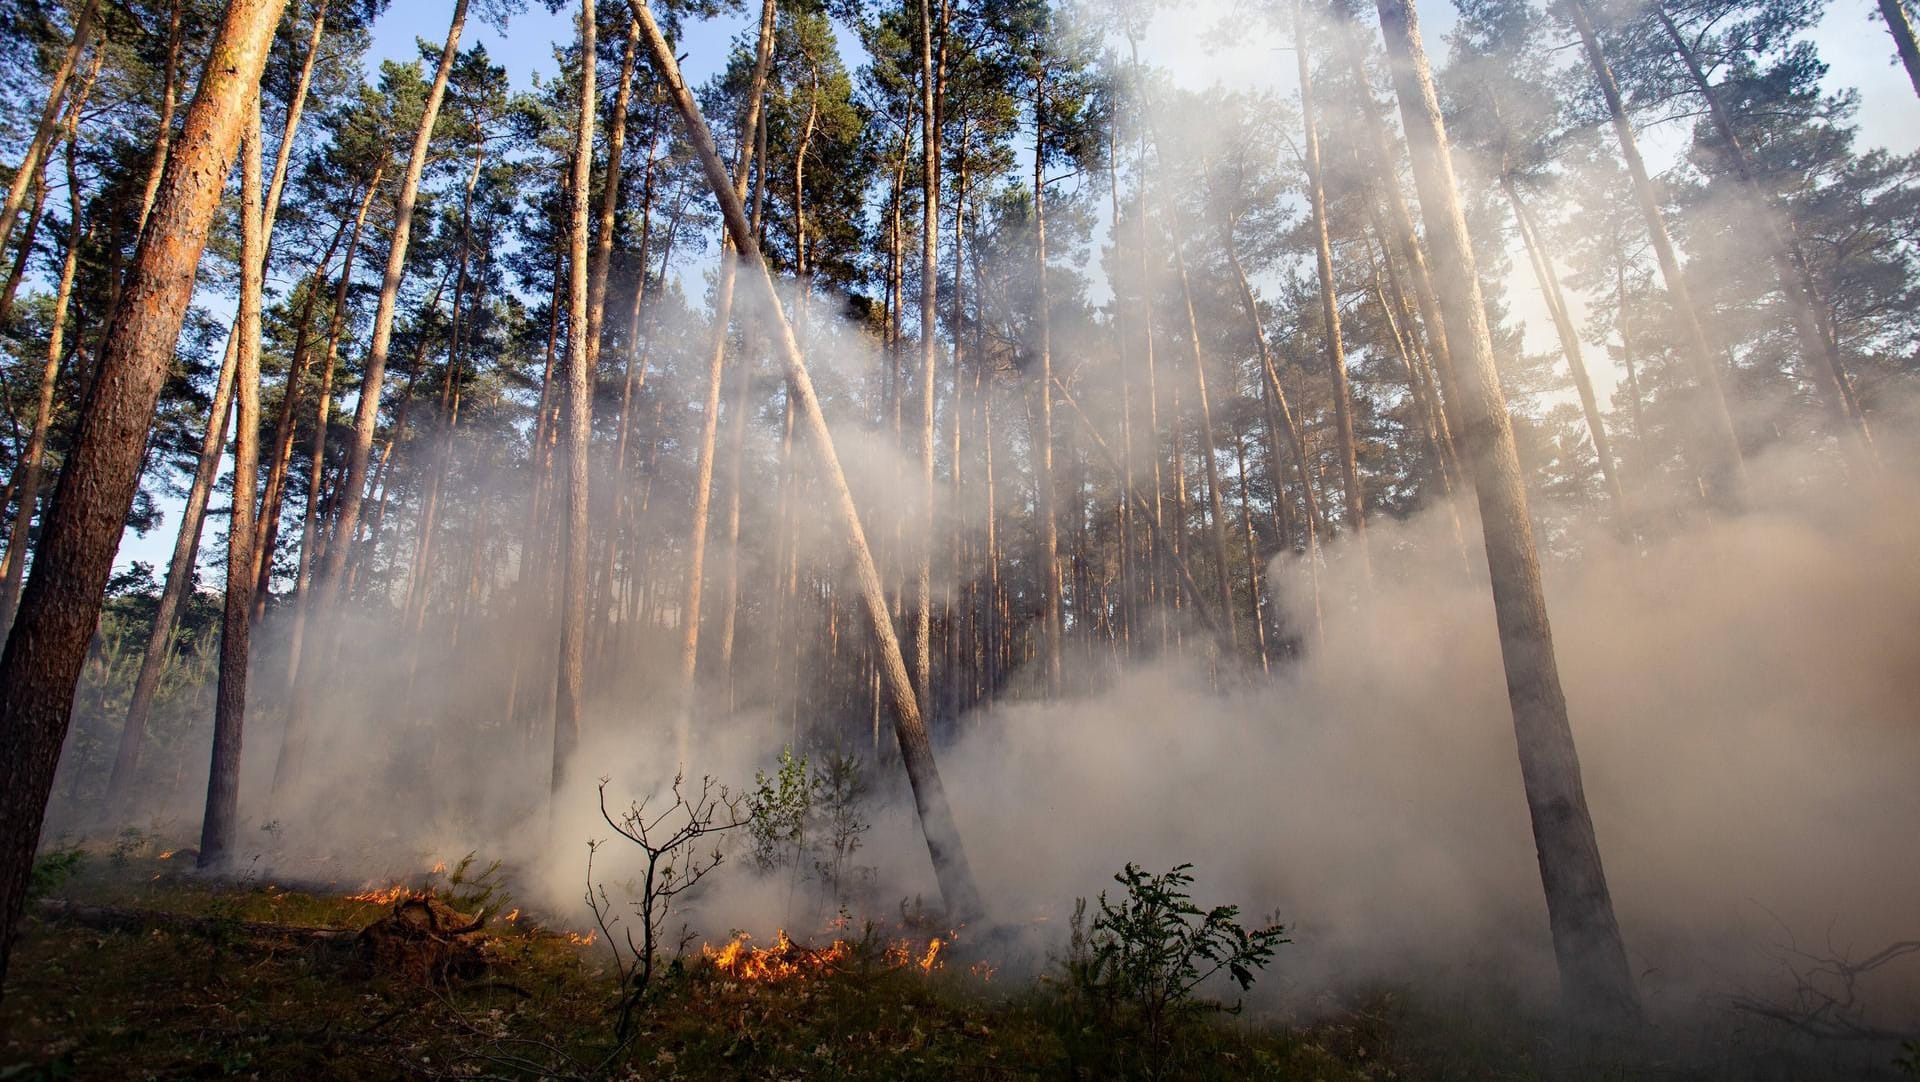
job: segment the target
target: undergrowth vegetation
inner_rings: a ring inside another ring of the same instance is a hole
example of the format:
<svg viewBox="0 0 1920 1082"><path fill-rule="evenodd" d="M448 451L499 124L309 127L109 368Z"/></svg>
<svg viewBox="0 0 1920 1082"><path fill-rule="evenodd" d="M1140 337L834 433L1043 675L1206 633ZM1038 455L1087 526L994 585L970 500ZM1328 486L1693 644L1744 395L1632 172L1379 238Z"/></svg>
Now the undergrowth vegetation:
<svg viewBox="0 0 1920 1082"><path fill-rule="evenodd" d="M1622 1068L1610 1050L1572 1047L1516 1000L1482 992L1448 998L1382 986L1277 1008L1277 996L1241 997L1285 969L1281 926L1244 927L1234 906L1198 906L1188 866L1155 874L1130 866L1115 878L1119 889L1078 905L1065 947L1024 948L990 936L948 944L939 953L903 952L892 935L928 923L927 913L902 905L899 924L872 925L829 946L790 942L718 950L666 944L641 1001L632 999L632 969L612 966L602 938L521 911L502 867L473 856L415 879L457 909L489 912L480 976L423 983L366 964L351 935L392 911L396 890L283 885L258 878L213 882L192 874L183 855L58 851L42 861L46 897L25 925L0 1011L0 1077L12 1082L64 1079L771 1079L1156 1079L1431 1080L1849 1078L1839 1059L1798 1054L1678 1067L1671 1061ZM1900 1067L1884 1061L1868 1066L1897 1079Z"/></svg>

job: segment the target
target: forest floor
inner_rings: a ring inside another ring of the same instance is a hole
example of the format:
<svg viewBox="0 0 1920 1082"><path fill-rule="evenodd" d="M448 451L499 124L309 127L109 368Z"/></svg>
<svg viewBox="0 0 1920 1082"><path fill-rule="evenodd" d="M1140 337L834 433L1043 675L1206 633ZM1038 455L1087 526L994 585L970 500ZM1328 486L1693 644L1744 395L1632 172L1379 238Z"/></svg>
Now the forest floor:
<svg viewBox="0 0 1920 1082"><path fill-rule="evenodd" d="M482 940L486 964L475 976L421 981L364 960L352 934L391 911L394 892L289 889L263 882L211 883L192 874L190 852L171 860L114 854L56 870L20 933L0 1011L0 1080L217 1078L302 1079L1090 1079L1153 1072L1158 1078L1319 1080L1749 1077L1748 1071L1576 1066L1541 1040L1541 1031L1456 1002L1439 1011L1398 990L1376 989L1324 1010L1315 1024L1288 1024L1271 1016L1218 1014L1183 1027L1158 1062L1143 1063L1139 1033L1092 1032L1068 1009L1056 980L999 980L955 951L933 968L855 943L826 964L784 979L762 980L731 972L697 949L664 972L624 1042L614 1036L619 980L603 947L581 932L546 928L524 917L490 919Z"/></svg>

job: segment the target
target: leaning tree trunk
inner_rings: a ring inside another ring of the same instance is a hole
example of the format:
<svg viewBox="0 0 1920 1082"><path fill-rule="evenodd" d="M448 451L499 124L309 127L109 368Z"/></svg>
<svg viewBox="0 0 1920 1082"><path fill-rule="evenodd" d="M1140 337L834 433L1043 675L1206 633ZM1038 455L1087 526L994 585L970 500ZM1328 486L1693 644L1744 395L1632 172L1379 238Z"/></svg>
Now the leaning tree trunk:
<svg viewBox="0 0 1920 1082"><path fill-rule="evenodd" d="M407 169L397 194L391 241L356 408L354 441L349 450L334 529L323 566L317 569L307 619L328 619L342 595L348 558L359 523L401 281L404 275L413 215L433 133L457 53L470 0L455 0L450 27L411 150ZM305 734L319 688L321 665L302 662L293 693L275 773L274 791L283 790L297 772Z"/></svg>
<svg viewBox="0 0 1920 1082"><path fill-rule="evenodd" d="M1520 465L1496 366L1471 243L1460 204L1442 115L1411 0L1377 0L1411 151L1417 188L1435 263L1435 275L1461 394L1462 434L1481 512L1493 598L1520 760L1566 1007L1572 1015L1607 1024L1628 1024L1640 1018L1639 1004L1614 912L1588 807L1558 671Z"/></svg>
<svg viewBox="0 0 1920 1082"><path fill-rule="evenodd" d="M74 35L53 78L46 103L26 152L16 169L0 210L0 251L6 247L41 165L56 135L67 85L92 36L99 0L88 0L75 23Z"/></svg>
<svg viewBox="0 0 1920 1082"><path fill-rule="evenodd" d="M303 507L300 554L295 576L293 610L287 648L288 666L285 682L290 687L297 680L309 605L309 594L320 538L320 506L326 467L326 448L340 338L344 330L348 293L364 224L387 165L384 160L377 164L358 207L334 293L320 385L317 391L313 426L310 436L307 498Z"/></svg>
<svg viewBox="0 0 1920 1082"><path fill-rule="evenodd" d="M55 766L69 726L74 692L101 609L103 594L138 481L148 431L190 298L198 263L247 111L255 96L284 0L230 0L126 282L124 294L97 362L90 405L82 417L44 528L38 556L0 662L0 978L10 955L13 929L21 914Z"/></svg>
<svg viewBox="0 0 1920 1082"><path fill-rule="evenodd" d="M820 479L846 534L894 714L895 731L936 876L950 914L963 919L982 914L982 906L938 772L928 735L890 616L883 587L810 375L750 228L741 200L727 175L705 121L679 71L675 57L646 5L635 5L651 57L682 118L709 185L719 201L726 224L750 279L757 285L767 306L767 319L811 443L820 459Z"/></svg>
<svg viewBox="0 0 1920 1082"><path fill-rule="evenodd" d="M242 250L238 313L234 333L237 337L234 480L227 553L225 593L208 792L197 866L204 870L222 870L227 864L237 828L239 775L245 714L253 586L254 506L259 469L259 406L262 272L266 251L261 218L262 186L259 107L254 99L239 152L242 160Z"/></svg>
<svg viewBox="0 0 1920 1082"><path fill-rule="evenodd" d="M1711 119L1726 148L1740 182L1760 211L1759 217L1801 347L1807 371L1818 384L1837 423L1841 447L1858 472L1870 475L1879 469L1870 429L1857 399L1841 355L1837 331L1825 320L1805 253L1800 244L1794 219L1786 206L1774 204L1760 187L1744 144L1718 93L1712 87L1694 52L1660 3L1653 7L1695 89L1707 105Z"/></svg>
<svg viewBox="0 0 1920 1082"><path fill-rule="evenodd" d="M212 486L222 460L233 397L237 351L227 351L220 369L193 479L180 518L180 526L164 586L132 692L107 793L106 814L115 816L128 796L137 771L151 709L170 653L173 633L183 603L194 576L194 564Z"/></svg>
<svg viewBox="0 0 1920 1082"><path fill-rule="evenodd" d="M590 549L590 451L594 379L593 350L590 339L588 236L593 134L596 107L595 78L596 29L594 0L582 0L580 20L581 50L580 94L571 182L568 347L566 357L566 489L565 546L563 555L557 692L550 791L558 796L578 738L583 694Z"/></svg>
<svg viewBox="0 0 1920 1082"><path fill-rule="evenodd" d="M1573 324L1556 274L1511 176L1503 173L1500 185L1514 213L1516 225L1543 297L1548 307L1583 410L1603 478L1616 513L1624 514L1626 509L1624 492L1597 399L1582 353L1578 331Z"/></svg>
<svg viewBox="0 0 1920 1082"><path fill-rule="evenodd" d="M68 143L68 179L71 202L71 220L51 320L46 358L42 370L33 422L12 486L18 499L0 579L0 631L9 626L16 610L32 535L31 528L39 498L46 444L50 430L57 386L65 352L65 338L81 247L87 235L83 227L83 198L79 187L74 141Z"/></svg>
<svg viewBox="0 0 1920 1082"><path fill-rule="evenodd" d="M1640 152L1617 84L1583 0L1565 0L1565 9L1574 24L1606 104L1663 277L1684 336L1683 349L1699 384L1700 412L1707 442L1701 471L1708 484L1711 498L1723 506L1738 506L1744 501L1745 479L1744 462L1718 368L1676 254L1656 194Z"/></svg>
<svg viewBox="0 0 1920 1082"><path fill-rule="evenodd" d="M1920 43L1917 43L1912 18L1905 5L1905 0L1879 0L1879 10L1895 42L1898 53L1917 95L1920 95Z"/></svg>
<svg viewBox="0 0 1920 1082"><path fill-rule="evenodd" d="M679 695L675 720L676 762L684 767L688 761L698 662L706 546L711 506L711 493L724 375L724 364L731 319L737 270L731 254L737 248L738 240L723 235L720 277L716 291L713 336L694 485L694 498L689 531L687 577L683 607ZM753 143L771 62L776 9L775 0L765 0L762 7L755 61L739 132L735 180L731 182L735 200L744 204L747 181L753 158Z"/></svg>
<svg viewBox="0 0 1920 1082"><path fill-rule="evenodd" d="M163 72L161 104L156 123L156 132L147 181L143 189L141 205L135 228L136 235L143 230L159 186L171 148L173 120L177 109L179 68L184 43L182 29L184 0L173 0L169 9L168 46Z"/></svg>

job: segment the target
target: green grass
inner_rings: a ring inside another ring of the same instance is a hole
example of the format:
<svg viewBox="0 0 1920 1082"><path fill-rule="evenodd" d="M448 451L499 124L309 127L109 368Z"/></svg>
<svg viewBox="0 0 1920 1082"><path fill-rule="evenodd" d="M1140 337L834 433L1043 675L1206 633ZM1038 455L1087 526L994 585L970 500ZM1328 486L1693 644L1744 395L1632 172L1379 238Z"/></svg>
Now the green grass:
<svg viewBox="0 0 1920 1082"><path fill-rule="evenodd" d="M1051 978L982 980L962 953L933 974L886 964L876 950L855 950L826 976L768 985L734 980L697 957L665 969L629 1043L614 1043L616 979L602 945L581 945L523 922L492 924L486 977L428 988L368 969L351 947L230 933L226 920L358 929L386 908L339 894L253 882L215 886L171 861L124 856L87 861L53 891L63 900L223 919L208 932L153 927L111 932L29 918L21 930L0 1012L0 1080L241 1078L319 1080L604 1078L609 1079L1091 1080L1103 1077L1076 1057L1127 1035L1080 1032ZM1310 1024L1257 1014L1217 1015L1183 1032L1166 1066L1165 1079L1263 1079L1332 1082L1431 1080L1834 1078L1860 1076L1827 1069L1754 1070L1778 1057L1756 1050L1686 1063L1656 1056L1632 1071L1602 1065L1608 1056L1570 1055L1547 1022L1500 994L1417 997L1398 987L1377 987L1316 1004Z"/></svg>

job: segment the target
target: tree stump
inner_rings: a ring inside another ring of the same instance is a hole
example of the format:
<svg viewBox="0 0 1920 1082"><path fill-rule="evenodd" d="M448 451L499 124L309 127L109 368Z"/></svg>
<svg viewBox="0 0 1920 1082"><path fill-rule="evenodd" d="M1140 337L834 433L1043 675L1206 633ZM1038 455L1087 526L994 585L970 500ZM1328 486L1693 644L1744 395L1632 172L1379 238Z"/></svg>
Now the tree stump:
<svg viewBox="0 0 1920 1082"><path fill-rule="evenodd" d="M390 912L361 931L357 941L361 957L375 970L396 973L423 984L479 975L487 966L486 937L481 930L487 914L469 915L454 910L432 892L407 896L396 902Z"/></svg>

